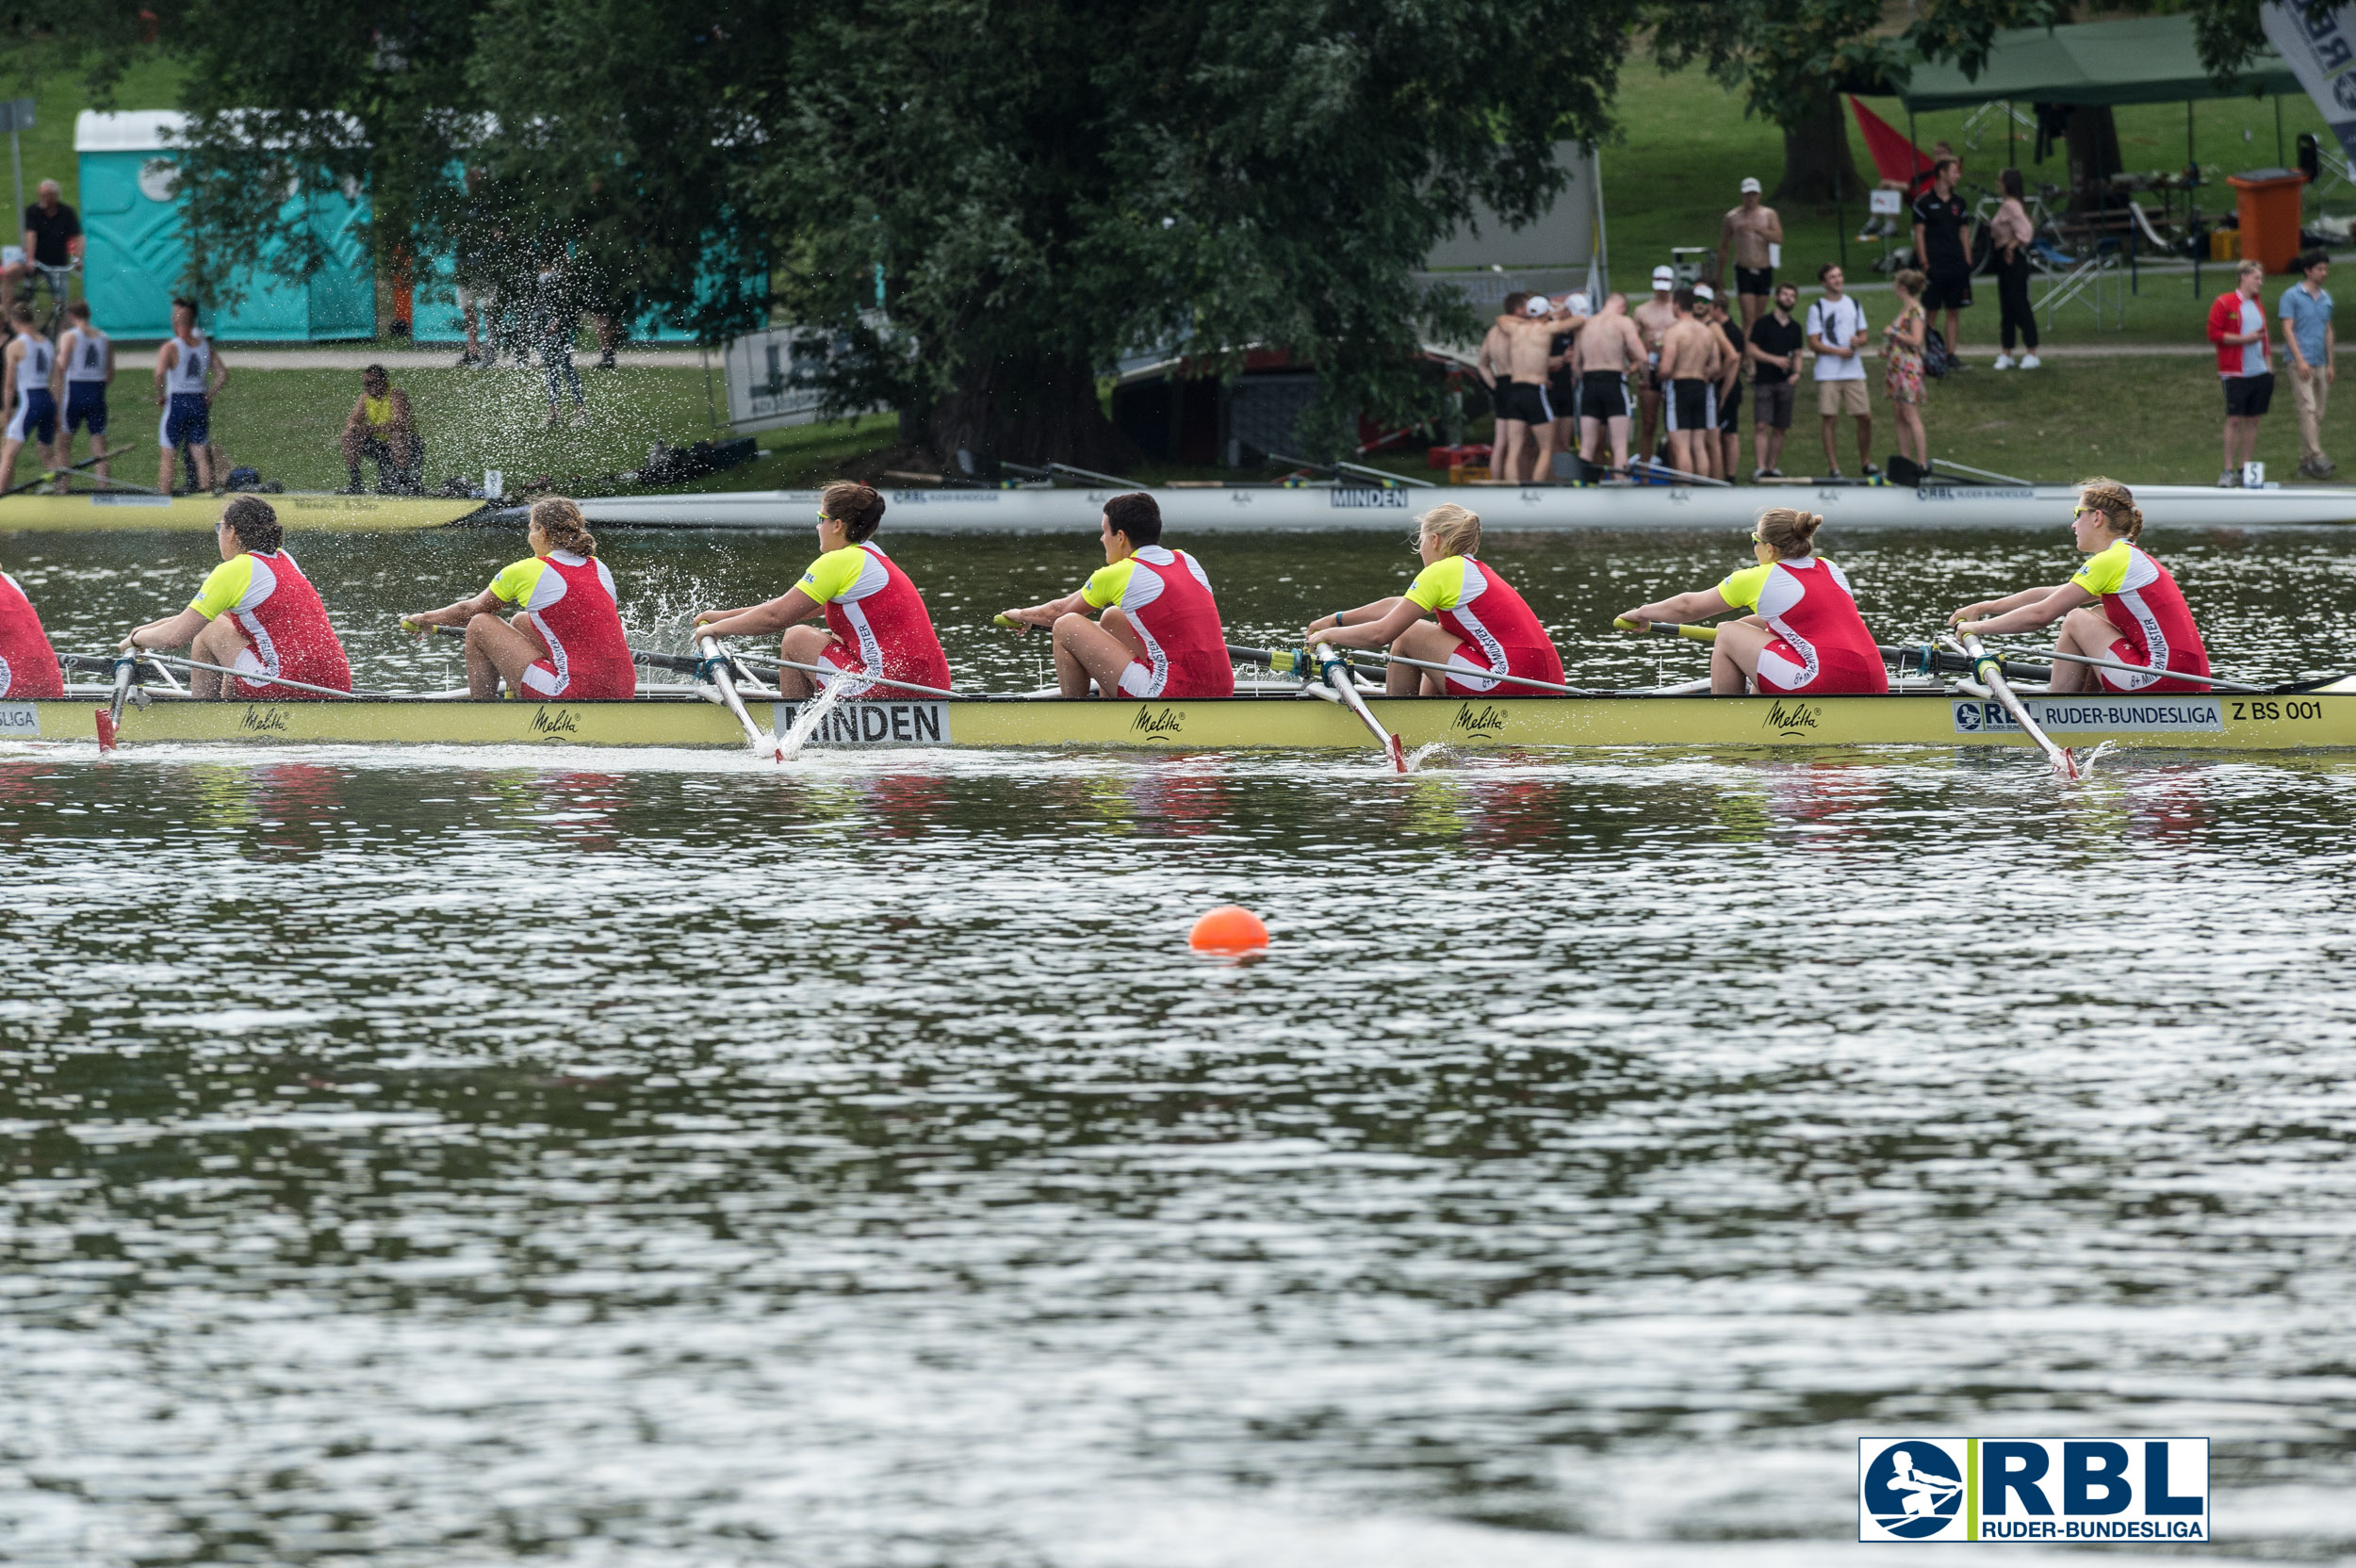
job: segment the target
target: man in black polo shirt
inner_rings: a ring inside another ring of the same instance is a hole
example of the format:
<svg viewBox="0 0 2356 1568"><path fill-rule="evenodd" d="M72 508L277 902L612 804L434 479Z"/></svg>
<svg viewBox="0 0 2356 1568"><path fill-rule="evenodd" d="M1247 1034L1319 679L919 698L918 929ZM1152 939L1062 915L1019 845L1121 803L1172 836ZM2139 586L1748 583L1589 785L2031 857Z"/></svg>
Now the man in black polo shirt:
<svg viewBox="0 0 2356 1568"><path fill-rule="evenodd" d="M26 207L24 216L24 258L0 270L0 294L12 305L25 280L34 275L39 265L63 269L79 261L83 247L82 229L74 210L61 202L58 182L46 178L40 183L37 203ZM58 298L62 301L62 284L58 285Z"/></svg>
<svg viewBox="0 0 2356 1568"><path fill-rule="evenodd" d="M1793 417L1797 378L1807 336L1803 323L1793 316L1798 295L1796 286L1785 281L1775 288L1772 312L1760 318L1752 330L1743 352L1756 370L1753 390L1756 410L1754 433L1756 465L1753 479L1783 478L1778 462Z"/></svg>
<svg viewBox="0 0 2356 1568"><path fill-rule="evenodd" d="M1914 242L1918 261L1929 279L1922 301L1927 317L1944 310L1944 336L1949 353L1959 357L1958 310L1972 305L1970 255L1976 223L1955 188L1960 173L1960 161L1951 155L1939 159L1932 186L1916 198L1912 207Z"/></svg>

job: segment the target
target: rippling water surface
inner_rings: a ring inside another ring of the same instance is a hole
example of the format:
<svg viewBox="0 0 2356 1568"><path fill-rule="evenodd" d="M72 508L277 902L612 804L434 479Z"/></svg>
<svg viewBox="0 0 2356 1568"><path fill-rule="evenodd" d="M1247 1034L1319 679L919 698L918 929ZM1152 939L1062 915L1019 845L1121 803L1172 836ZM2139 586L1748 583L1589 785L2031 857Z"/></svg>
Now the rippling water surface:
<svg viewBox="0 0 2356 1568"><path fill-rule="evenodd" d="M1104 1565L1814 1561L1854 1554L1855 1437L1867 1432L2211 1435L2222 1553L2318 1561L2356 1551L2356 1169L2355 756L2223 760L2127 751L2065 789L2022 756L1478 758L1393 780L1366 757L811 754L786 772L708 754L16 750L0 755L0 1560L42 1563ZM2285 676L2346 663L2355 539L2287 533L2163 539L2227 669ZM1595 632L1612 610L1722 574L1739 539L1604 537L1503 542L1494 557L1562 631L1573 678L1696 674L1693 652ZM438 681L447 666L368 617L471 592L515 542L462 535L296 542L370 679ZM191 591L202 536L0 537L63 647L93 647ZM1945 605L2063 575L2060 527L2043 534L1873 536L1839 551L1886 637L1919 639ZM907 541L964 684L1026 684L1036 653L974 623L1076 581L1088 543ZM1205 549L1236 631L1265 637L1398 585L1411 560L1393 539L1219 541ZM805 546L680 536L611 543L637 628L788 581ZM1232 900L1270 917L1270 955L1238 967L1186 953L1193 915Z"/></svg>

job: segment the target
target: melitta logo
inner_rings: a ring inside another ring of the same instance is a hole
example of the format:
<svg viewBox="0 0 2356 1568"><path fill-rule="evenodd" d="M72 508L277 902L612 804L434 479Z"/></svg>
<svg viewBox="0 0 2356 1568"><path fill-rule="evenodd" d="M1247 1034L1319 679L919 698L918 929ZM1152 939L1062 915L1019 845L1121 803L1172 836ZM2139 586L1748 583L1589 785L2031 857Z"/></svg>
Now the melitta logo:
<svg viewBox="0 0 2356 1568"><path fill-rule="evenodd" d="M1859 1541L2019 1542L2207 1542L2210 1538L2207 1438L1868 1438L1859 1440Z"/></svg>
<svg viewBox="0 0 2356 1568"><path fill-rule="evenodd" d="M1148 735L1173 735L1183 732L1184 716L1181 711L1169 708L1153 709L1141 707L1134 717L1131 728L1133 733Z"/></svg>
<svg viewBox="0 0 2356 1568"><path fill-rule="evenodd" d="M1455 730L1470 734L1501 734L1505 727L1505 714L1496 707L1485 705L1477 710L1467 703L1462 704L1452 722Z"/></svg>
<svg viewBox="0 0 2356 1568"><path fill-rule="evenodd" d="M240 730L250 733L286 733L289 727L285 710L276 707L264 707L249 706L240 718Z"/></svg>
<svg viewBox="0 0 2356 1568"><path fill-rule="evenodd" d="M1764 720L1765 727L1780 734L1789 734L1817 728L1822 711L1810 704L1777 699L1772 702Z"/></svg>
<svg viewBox="0 0 2356 1568"><path fill-rule="evenodd" d="M550 709L543 707L535 710L529 727L535 735L560 736L577 735L579 727L577 714L568 708Z"/></svg>

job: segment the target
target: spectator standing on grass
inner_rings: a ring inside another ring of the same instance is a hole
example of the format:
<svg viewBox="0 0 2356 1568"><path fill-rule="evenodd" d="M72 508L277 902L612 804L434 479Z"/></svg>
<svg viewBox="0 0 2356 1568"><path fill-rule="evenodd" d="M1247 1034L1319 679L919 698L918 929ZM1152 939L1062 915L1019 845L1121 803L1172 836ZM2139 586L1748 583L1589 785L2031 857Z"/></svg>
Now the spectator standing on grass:
<svg viewBox="0 0 2356 1568"><path fill-rule="evenodd" d="M1960 177L1961 162L1951 155L1939 159L1931 188L1918 196L1913 204L1913 229L1917 264L1928 278L1922 301L1925 313L1944 311L1944 336L1949 355L1960 360L1959 311L1972 306L1971 254L1977 223L1955 188Z"/></svg>
<svg viewBox="0 0 2356 1568"><path fill-rule="evenodd" d="M2029 249L2034 237L2034 228L2025 207L2023 180L2019 169L2005 169L1999 174L2003 199L1989 225L1992 251L1997 271L2002 351L1992 366L1999 370L2012 368L2016 331L2026 350L2017 363L2023 369L2038 368L2038 335L2029 294L2031 261Z"/></svg>
<svg viewBox="0 0 2356 1568"><path fill-rule="evenodd" d="M1746 176L1740 184L1740 204L1724 215L1719 253L1721 267L1731 267L1733 291L1737 296L1744 334L1768 308L1774 290L1771 245L1781 245L1784 237L1778 214L1763 204L1759 180ZM1726 280L1721 275L1722 290Z"/></svg>
<svg viewBox="0 0 2356 1568"><path fill-rule="evenodd" d="M573 361L574 344L581 310L570 288L564 256L559 252L537 275L534 335L546 379L548 408L545 423L551 430L560 424L562 400L568 392L573 403L572 426L582 427L589 425L582 379Z"/></svg>
<svg viewBox="0 0 2356 1568"><path fill-rule="evenodd" d="M198 326L198 307L192 299L179 298L172 305L173 335L159 350L155 369L155 400L165 411L158 427L159 472L156 489L168 495L173 492L175 453L181 446L188 447L195 483L200 490L217 487L220 465L209 436L209 407L228 380L228 371L207 335Z"/></svg>
<svg viewBox="0 0 2356 1568"><path fill-rule="evenodd" d="M1921 271L1907 268L1895 273L1892 284L1901 307L1894 320L1886 329L1885 392L1892 406L1899 451L1920 466L1928 466L1927 441L1921 410L1925 400L1924 351L1929 318L1922 302L1926 280Z"/></svg>
<svg viewBox="0 0 2356 1568"><path fill-rule="evenodd" d="M1825 294L1809 307L1806 321L1805 340L1816 355L1814 373L1828 479L1842 478L1836 450L1836 426L1841 414L1855 416L1860 475L1870 479L1880 472L1872 463L1872 414L1860 348L1868 339L1868 325L1862 306L1845 293L1845 275L1837 264L1825 264L1818 273Z"/></svg>
<svg viewBox="0 0 2356 1568"><path fill-rule="evenodd" d="M1756 411L1754 427L1755 457L1754 480L1783 478L1778 464L1793 417L1798 371L1807 335L1802 322L1794 317L1798 296L1797 286L1787 282L1776 286L1772 308L1751 330L1744 354L1754 368L1753 399Z"/></svg>
<svg viewBox="0 0 2356 1568"><path fill-rule="evenodd" d="M2333 301L2323 286L2329 272L2329 256L2320 249L2312 249L2299 257L2302 280L2284 291L2280 305L2302 449L2299 473L2314 479L2329 479L2337 467L2324 451L2320 441L2330 388L2336 377L2335 334L2332 323Z"/></svg>
<svg viewBox="0 0 2356 1568"><path fill-rule="evenodd" d="M2269 408L2274 381L2269 362L2266 317L2259 300L2264 279L2263 264L2246 259L2239 266L2235 289L2218 297L2209 310L2206 335L2217 348L2217 370L2222 382L2226 411L2223 433L2223 468L2217 485L2222 488L2239 487L2243 482L2243 465L2253 459L2259 423Z"/></svg>
<svg viewBox="0 0 2356 1568"><path fill-rule="evenodd" d="M115 372L114 348L108 335L94 326L87 300L76 300L66 306L66 329L60 335L52 392L62 394L62 423L56 445L58 468L73 467L72 448L74 432L86 426L89 430L96 477L103 481L109 477L106 435L108 425L106 393Z"/></svg>
<svg viewBox="0 0 2356 1568"><path fill-rule="evenodd" d="M62 204L60 187L54 178L41 181L36 203L24 208L23 257L0 270L0 293L12 304L26 280L39 276L40 266L62 269L78 264L84 249L83 231L74 207ZM60 284L57 297L63 298Z"/></svg>
<svg viewBox="0 0 2356 1568"><path fill-rule="evenodd" d="M1739 472L1740 449L1740 414L1746 360L1747 334L1731 318L1723 296L1710 299L1707 318L1726 339L1729 351L1723 359L1717 392L1719 460L1716 475L1732 482Z"/></svg>

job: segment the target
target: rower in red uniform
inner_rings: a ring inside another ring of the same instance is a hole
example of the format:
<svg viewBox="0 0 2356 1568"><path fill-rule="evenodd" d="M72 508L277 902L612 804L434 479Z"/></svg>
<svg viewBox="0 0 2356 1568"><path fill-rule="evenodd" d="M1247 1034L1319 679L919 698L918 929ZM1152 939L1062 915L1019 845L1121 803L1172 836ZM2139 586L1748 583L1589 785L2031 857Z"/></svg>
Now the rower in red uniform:
<svg viewBox="0 0 2356 1568"><path fill-rule="evenodd" d="M2070 523L2078 550L2093 558L2064 585L2036 588L1958 609L1950 618L1961 632L1984 636L2039 629L2060 619L2059 651L2136 667L2127 672L2056 660L2050 688L2053 692L2194 693L2211 690L2205 682L2171 679L2166 672L2202 677L2210 673L2205 646L2176 582L2164 566L2136 545L2144 521L2128 487L2103 478L2083 482Z"/></svg>
<svg viewBox="0 0 2356 1568"><path fill-rule="evenodd" d="M1396 662L1388 667L1384 685L1389 695L1548 695L1544 689L1497 678L1506 676L1560 686L1564 677L1558 651L1536 614L1492 565L1478 560L1481 525L1479 515L1455 503L1443 503L1420 516L1417 552L1426 564L1404 594L1322 617L1309 626L1305 637L1342 648L1382 649L1448 668L1446 676Z"/></svg>
<svg viewBox="0 0 2356 1568"><path fill-rule="evenodd" d="M57 698L64 695L61 669L38 614L17 581L0 571L0 698L26 699Z"/></svg>
<svg viewBox="0 0 2356 1568"><path fill-rule="evenodd" d="M283 530L271 506L250 494L230 500L216 530L222 564L210 573L192 604L175 615L134 629L120 644L121 650L167 649L188 644L191 660L219 668L191 670L189 687L193 697L275 701L314 699L352 691L349 662L317 592L283 547Z"/></svg>
<svg viewBox="0 0 2356 1568"><path fill-rule="evenodd" d="M1742 694L1747 689L1761 694L1881 694L1889 692L1887 666L1857 608L1847 578L1836 564L1813 553L1813 538L1824 517L1788 508L1762 511L1751 537L1759 565L1734 573L1716 588L1691 592L1626 612L1621 618L1642 631L1655 621L1688 624L1744 609L1754 613L1718 628L1711 661L1711 690L1715 694Z"/></svg>
<svg viewBox="0 0 2356 1568"><path fill-rule="evenodd" d="M553 496L532 503L526 535L532 556L504 567L480 595L437 610L402 615L402 627L424 636L433 626L464 626L469 694L476 700L495 699L501 680L523 700L624 700L636 694L636 670L618 610L616 588L576 502ZM498 612L503 605L517 612L504 621Z"/></svg>
<svg viewBox="0 0 2356 1568"><path fill-rule="evenodd" d="M822 491L816 527L821 551L794 589L759 606L698 612L695 634L719 637L782 630L780 658L792 662L778 673L779 693L790 701L810 697L840 678L852 681L845 697L905 701L923 694L911 686L944 692L952 685L952 674L922 594L873 539L887 508L881 496L865 484L840 481ZM805 624L824 613L826 629ZM790 664L815 665L817 674Z"/></svg>
<svg viewBox="0 0 2356 1568"><path fill-rule="evenodd" d="M1162 521L1157 502L1149 493L1134 492L1112 497L1105 504L1099 531L1107 564L1072 595L1035 606L1005 611L999 620L1022 629L1051 626L1059 687L1064 697L1086 697L1092 682L1099 695L1171 699L1228 697L1234 694L1234 668L1209 578L1194 556L1161 546ZM1102 611L1101 620L1089 620L1087 610Z"/></svg>

